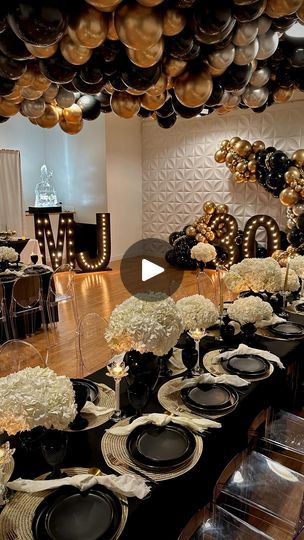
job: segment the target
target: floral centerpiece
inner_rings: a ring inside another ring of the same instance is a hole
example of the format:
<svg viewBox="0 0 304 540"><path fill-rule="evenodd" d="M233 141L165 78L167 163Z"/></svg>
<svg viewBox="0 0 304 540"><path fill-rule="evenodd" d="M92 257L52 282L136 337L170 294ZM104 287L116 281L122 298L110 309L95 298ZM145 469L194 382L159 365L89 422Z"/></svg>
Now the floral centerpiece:
<svg viewBox="0 0 304 540"><path fill-rule="evenodd" d="M188 296L177 301L176 306L182 320L183 330L188 331L193 331L197 329L205 329L215 324L218 319L219 313L217 308L210 300L199 294Z"/></svg>
<svg viewBox="0 0 304 540"><path fill-rule="evenodd" d="M5 432L9 435L14 435L20 431L25 431L30 430L38 426L60 430L66 429L76 416L75 394L74 394L72 382L66 376L59 376L52 370L48 368L35 367L33 368L26 368L18 372L9 375L5 377L0 378L0 433Z"/></svg>
<svg viewBox="0 0 304 540"><path fill-rule="evenodd" d="M256 296L248 296L250 297L241 298L234 301L227 309L227 313L230 319L239 323L242 329L244 341L249 344L253 338L256 328L255 324L262 321L270 321L273 315L273 309L269 303Z"/></svg>
<svg viewBox="0 0 304 540"><path fill-rule="evenodd" d="M294 271L301 280L301 298L303 298L304 296L304 256L300 255L296 255L290 259L289 265L290 269Z"/></svg>
<svg viewBox="0 0 304 540"><path fill-rule="evenodd" d="M0 246L0 267L3 271L4 270L8 267L9 263L12 263L17 262L18 258L18 254L13 248L4 246Z"/></svg>
<svg viewBox="0 0 304 540"><path fill-rule="evenodd" d="M270 257L264 259L254 258L248 258L244 259L239 263L232 265L229 271L224 277L224 281L228 289L237 294L246 291L252 291L257 293L263 291L274 293L280 291L282 286L282 277L281 268L277 261Z"/></svg>
<svg viewBox="0 0 304 540"><path fill-rule="evenodd" d="M217 255L216 249L215 249L213 245L209 244L210 243L199 242L199 243L192 247L191 250L191 258L196 260L198 262L198 266L202 269L203 266L207 263L213 260Z"/></svg>
<svg viewBox="0 0 304 540"><path fill-rule="evenodd" d="M299 291L300 285L299 279L297 274L293 269L289 267L287 278L287 283L286 280L286 276L287 268L281 268L281 286L280 288L281 292L284 288L284 284L285 285L286 291L293 292Z"/></svg>

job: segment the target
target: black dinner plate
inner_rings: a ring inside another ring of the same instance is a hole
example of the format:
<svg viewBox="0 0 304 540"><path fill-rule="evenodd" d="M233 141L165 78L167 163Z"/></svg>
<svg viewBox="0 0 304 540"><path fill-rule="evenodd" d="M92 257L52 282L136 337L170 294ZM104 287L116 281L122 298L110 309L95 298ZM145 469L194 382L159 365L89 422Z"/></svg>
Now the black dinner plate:
<svg viewBox="0 0 304 540"><path fill-rule="evenodd" d="M298 304L295 306L296 310L296 311L300 312L304 312L304 302L303 302L299 304Z"/></svg>
<svg viewBox="0 0 304 540"><path fill-rule="evenodd" d="M269 371L270 367L270 363L266 360L258 355L250 354L245 354L243 355L236 355L227 360L222 360L223 367L230 373L249 378L256 378L265 375Z"/></svg>
<svg viewBox="0 0 304 540"><path fill-rule="evenodd" d="M223 384L198 384L197 386L181 389L181 395L182 399L189 408L201 412L220 412L234 406L237 402L239 398L237 393L234 389Z"/></svg>
<svg viewBox="0 0 304 540"><path fill-rule="evenodd" d="M95 403L98 399L99 393L98 385L92 381L84 378L71 378L71 382L76 382L81 384L87 387L88 395L87 400L93 402L91 403Z"/></svg>
<svg viewBox="0 0 304 540"><path fill-rule="evenodd" d="M12 273L8 273L6 274L0 274L0 282L7 282L11 281L16 280L17 277L16 274Z"/></svg>
<svg viewBox="0 0 304 540"><path fill-rule="evenodd" d="M270 326L268 328L271 333L277 336L284 337L300 337L304 336L304 326L297 323L287 321L285 322L280 322Z"/></svg>
<svg viewBox="0 0 304 540"><path fill-rule="evenodd" d="M195 437L192 432L182 426L173 423L162 427L151 424L139 426L132 432L128 436L126 444L127 450L132 461L141 467L157 471L162 471L180 466L190 460L196 448L196 442Z"/></svg>
<svg viewBox="0 0 304 540"><path fill-rule="evenodd" d="M49 271L49 270L42 266L36 265L32 266L30 266L26 268L25 268L23 273L26 275L41 274L48 273Z"/></svg>
<svg viewBox="0 0 304 540"><path fill-rule="evenodd" d="M60 488L44 498L36 510L32 524L32 529L34 540L111 540L118 529L120 524L122 512L121 505L117 497L103 486L97 485L83 492L72 486L65 486Z"/></svg>

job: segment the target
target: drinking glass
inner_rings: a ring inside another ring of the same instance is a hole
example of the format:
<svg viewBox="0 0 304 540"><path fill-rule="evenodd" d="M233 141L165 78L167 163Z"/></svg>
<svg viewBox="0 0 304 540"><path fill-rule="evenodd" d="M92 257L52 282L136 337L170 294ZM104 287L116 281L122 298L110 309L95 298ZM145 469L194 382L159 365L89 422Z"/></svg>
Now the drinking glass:
<svg viewBox="0 0 304 540"><path fill-rule="evenodd" d="M63 431L49 429L45 434L41 443L41 448L43 456L47 464L52 467L52 472L45 478L50 479L56 479L68 476L60 470L60 466L64 459L66 454L67 444L67 433Z"/></svg>
<svg viewBox="0 0 304 540"><path fill-rule="evenodd" d="M128 397L130 405L135 409L135 416L132 418L134 419L141 416L144 408L147 404L149 399L150 390L148 385L142 382L138 381L131 384L128 388Z"/></svg>
<svg viewBox="0 0 304 540"><path fill-rule="evenodd" d="M31 261L33 264L33 265L37 264L38 260L38 255L34 254L31 254Z"/></svg>
<svg viewBox="0 0 304 540"><path fill-rule="evenodd" d="M198 361L198 353L195 347L188 347L190 346L186 347L182 350L182 361L185 366L187 369L186 376L185 374L184 378L193 378L195 374L193 371L193 369L196 365Z"/></svg>

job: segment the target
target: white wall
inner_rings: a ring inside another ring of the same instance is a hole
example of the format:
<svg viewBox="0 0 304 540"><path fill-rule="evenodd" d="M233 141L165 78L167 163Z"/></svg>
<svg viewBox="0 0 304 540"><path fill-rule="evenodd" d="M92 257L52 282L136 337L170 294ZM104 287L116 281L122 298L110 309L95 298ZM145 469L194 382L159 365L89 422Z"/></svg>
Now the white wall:
<svg viewBox="0 0 304 540"><path fill-rule="evenodd" d="M111 214L112 246L112 259L120 259L131 244L142 238L142 163L141 122L139 118L129 120L121 119L113 114L108 114L106 118L106 143L108 210Z"/></svg>
<svg viewBox="0 0 304 540"><path fill-rule="evenodd" d="M166 240L172 231L181 229L202 213L203 202L211 199L218 203L226 203L242 228L249 217L256 214L268 214L274 217L283 229L286 224L286 212L284 207L258 184L234 184L231 178L231 174L224 164L215 163L214 155L222 139L239 136L252 142L259 139L264 141L267 146L274 146L290 154L295 150L304 147L303 103L295 102L290 104L273 106L263 113L259 114L244 110L220 116L215 113L207 117L195 118L191 120L179 120L172 129L166 130L159 128L156 123L148 120L143 122L143 237L159 237Z"/></svg>

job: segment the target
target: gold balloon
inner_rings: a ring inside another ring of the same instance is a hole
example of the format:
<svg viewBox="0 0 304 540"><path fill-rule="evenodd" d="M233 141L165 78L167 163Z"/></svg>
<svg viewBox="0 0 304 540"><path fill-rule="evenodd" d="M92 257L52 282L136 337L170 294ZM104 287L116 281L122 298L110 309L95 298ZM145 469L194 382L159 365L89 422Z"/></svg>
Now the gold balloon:
<svg viewBox="0 0 304 540"><path fill-rule="evenodd" d="M128 47L138 50L144 50L149 48L156 44L161 38L163 29L162 18L160 12L150 7L146 7L139 4L133 0L121 6L116 9L114 21L116 30L121 42Z"/></svg>
<svg viewBox="0 0 304 540"><path fill-rule="evenodd" d="M196 235L196 231L195 227L191 226L187 227L186 231L186 235L190 237L195 237Z"/></svg>
<svg viewBox="0 0 304 540"><path fill-rule="evenodd" d="M51 81L45 77L42 73L38 72L34 78L33 82L31 85L32 88L38 90L42 91L44 92L48 90L48 89L51 85Z"/></svg>
<svg viewBox="0 0 304 540"><path fill-rule="evenodd" d="M206 214L213 214L215 212L216 208L216 206L214 202L212 201L206 201L203 206L203 209Z"/></svg>
<svg viewBox="0 0 304 540"><path fill-rule="evenodd" d="M40 98L43 94L43 90L37 90L31 86L23 87L21 93L24 98L30 100L34 100Z"/></svg>
<svg viewBox="0 0 304 540"><path fill-rule="evenodd" d="M299 196L297 192L293 189L289 187L282 190L279 197L281 203L286 206L292 206L298 202L299 198Z"/></svg>
<svg viewBox="0 0 304 540"><path fill-rule="evenodd" d="M210 98L213 88L212 76L206 71L202 71L198 73L186 73L181 76L175 81L174 88L177 99L185 106L192 108L203 105Z"/></svg>
<svg viewBox="0 0 304 540"><path fill-rule="evenodd" d="M304 166L304 149L298 149L292 156L292 160L296 162L296 166L301 168L302 167Z"/></svg>
<svg viewBox="0 0 304 540"><path fill-rule="evenodd" d="M216 206L216 213L219 214L225 214L229 212L229 208L228 205L224 204L219 204L217 205Z"/></svg>
<svg viewBox="0 0 304 540"><path fill-rule="evenodd" d="M42 47L33 45L28 43L25 43L26 47L32 55L36 57L37 58L48 58L52 56L56 53L58 47L57 43L46 47Z"/></svg>
<svg viewBox="0 0 304 540"><path fill-rule="evenodd" d="M199 223L196 228L197 230L197 232L204 234L207 230L207 225L203 223Z"/></svg>
<svg viewBox="0 0 304 540"><path fill-rule="evenodd" d="M57 123L58 125L59 119L60 117L56 107L49 104L46 104L45 111L44 111L43 115L38 118L37 119L37 123L40 127L45 128L53 128Z"/></svg>
<svg viewBox="0 0 304 540"><path fill-rule="evenodd" d="M235 157L234 153L229 151L226 155L226 163L230 164L234 161Z"/></svg>
<svg viewBox="0 0 304 540"><path fill-rule="evenodd" d="M230 138L229 145L230 147L234 147L234 144L239 141L241 141L240 137L236 137L238 136L234 137L231 140Z"/></svg>
<svg viewBox="0 0 304 540"><path fill-rule="evenodd" d="M303 0L268 0L267 5L265 12L269 17L276 18L285 17L294 13L299 10L302 4Z"/></svg>
<svg viewBox="0 0 304 540"><path fill-rule="evenodd" d="M145 95L144 94L145 92L141 90L137 90L132 88L128 88L127 87L126 92L132 95L139 96Z"/></svg>
<svg viewBox="0 0 304 540"><path fill-rule="evenodd" d="M6 117L11 117L15 115L19 112L20 108L19 104L8 101L1 97L0 98L0 115Z"/></svg>
<svg viewBox="0 0 304 540"><path fill-rule="evenodd" d="M242 157L246 157L247 156L251 153L252 149L252 146L249 141L245 140L239 140L241 141L237 141L234 145L234 148L238 155Z"/></svg>
<svg viewBox="0 0 304 540"><path fill-rule="evenodd" d="M59 124L61 129L68 134L73 135L77 134L82 130L83 126L83 120L81 119L82 120L78 123L71 123L67 122L64 118L60 120Z"/></svg>
<svg viewBox="0 0 304 540"><path fill-rule="evenodd" d="M7 100L12 101L17 98L22 100L22 95L21 93L22 89L19 85L15 85L14 89L9 93L11 94L6 95L5 98Z"/></svg>
<svg viewBox="0 0 304 540"><path fill-rule="evenodd" d="M113 93L115 90L111 84L110 82L109 82L105 84L104 91L105 89L107 93L112 94L113 94Z"/></svg>
<svg viewBox="0 0 304 540"><path fill-rule="evenodd" d="M28 118L28 119L32 124L37 125L38 125L37 120L38 119L32 118Z"/></svg>
<svg viewBox="0 0 304 540"><path fill-rule="evenodd" d="M234 177L234 181L237 183L242 183L246 181L246 176L245 178L244 174L237 172L235 172Z"/></svg>
<svg viewBox="0 0 304 540"><path fill-rule="evenodd" d="M220 68L216 68L208 63L207 64L207 70L212 77L218 77L222 75L226 70L228 68L224 67Z"/></svg>
<svg viewBox="0 0 304 540"><path fill-rule="evenodd" d="M90 58L92 54L92 50L76 43L66 34L60 42L60 48L62 55L68 63L75 65L82 65L86 63Z"/></svg>
<svg viewBox="0 0 304 540"><path fill-rule="evenodd" d="M248 180L251 183L255 183L257 180L256 175L253 173L249 175Z"/></svg>
<svg viewBox="0 0 304 540"><path fill-rule="evenodd" d="M294 181L298 181L301 177L301 175L300 171L297 167L291 166L286 172L284 175L285 180L287 184L289 184Z"/></svg>
<svg viewBox="0 0 304 540"><path fill-rule="evenodd" d="M75 18L72 17L72 19L68 28L68 33L71 39L76 43L90 49L100 46L106 40L108 29L108 20L105 14L88 5L84 5Z"/></svg>
<svg viewBox="0 0 304 540"><path fill-rule="evenodd" d="M225 150L219 150L215 153L214 158L217 163L224 163L226 160L226 155L227 155Z"/></svg>
<svg viewBox="0 0 304 540"><path fill-rule="evenodd" d="M248 163L248 169L251 173L255 173L257 168L257 162L254 160L250 160Z"/></svg>
<svg viewBox="0 0 304 540"><path fill-rule="evenodd" d="M161 40L154 45L148 49L142 50L137 50L129 48L126 49L127 55L132 62L136 65L140 67L151 67L155 65L161 58L163 54L164 48L164 42L162 38Z"/></svg>
<svg viewBox="0 0 304 540"><path fill-rule="evenodd" d="M141 103L139 97L131 95L125 92L119 92L115 91L112 95L111 100L111 106L114 113L121 117L126 119L131 118L137 114L140 108Z"/></svg>
<svg viewBox="0 0 304 540"><path fill-rule="evenodd" d="M220 147L221 149L228 150L229 142L229 141L230 140L226 139L222 141L221 140Z"/></svg>
<svg viewBox="0 0 304 540"><path fill-rule="evenodd" d="M32 85L37 74L37 70L36 70L31 66L28 65L28 66L25 72L18 80L18 86L24 87L28 87Z"/></svg>
<svg viewBox="0 0 304 540"><path fill-rule="evenodd" d="M195 237L198 242L205 242L205 236L203 234L199 233L195 235L197 236Z"/></svg>
<svg viewBox="0 0 304 540"><path fill-rule="evenodd" d="M252 147L254 153L257 153L259 151L265 150L266 147L264 142L260 140L256 140L258 141L253 142Z"/></svg>
<svg viewBox="0 0 304 540"><path fill-rule="evenodd" d="M277 103L282 103L290 101L292 98L294 93L294 89L292 88L279 88L275 90L274 90L272 94L273 100Z"/></svg>
<svg viewBox="0 0 304 540"><path fill-rule="evenodd" d="M241 173L245 173L247 170L247 163L245 162L240 162L236 167L236 171Z"/></svg>
<svg viewBox="0 0 304 540"><path fill-rule="evenodd" d="M105 12L110 12L114 10L122 1L123 0L86 0L86 2L97 9L97 10Z"/></svg>
<svg viewBox="0 0 304 540"><path fill-rule="evenodd" d="M157 96L152 96L148 94L144 94L142 98L141 99L141 103L143 107L147 109L152 111L157 110L162 107L166 100L167 95L165 91L164 93Z"/></svg>
<svg viewBox="0 0 304 540"><path fill-rule="evenodd" d="M211 242L215 239L215 235L213 231L209 230L210 231L207 231L205 235L207 241L208 240L210 242Z"/></svg>
<svg viewBox="0 0 304 540"><path fill-rule="evenodd" d="M114 13L111 13L110 16L108 23L107 39L115 41L120 39L116 31L114 21Z"/></svg>
<svg viewBox="0 0 304 540"><path fill-rule="evenodd" d="M156 6L162 3L164 1L162 0L138 0L138 3L144 6L151 7Z"/></svg>
<svg viewBox="0 0 304 540"><path fill-rule="evenodd" d="M64 119L68 124L73 123L80 123L82 118L82 111L80 107L76 104L73 104L73 105L67 108L63 109L63 117Z"/></svg>
<svg viewBox="0 0 304 540"><path fill-rule="evenodd" d="M163 66L163 70L165 74L171 77L176 77L182 74L185 70L187 66L187 62L183 60L171 57L168 57L165 62Z"/></svg>
<svg viewBox="0 0 304 540"><path fill-rule="evenodd" d="M146 91L146 93L152 96L156 96L162 94L167 88L167 78L165 74L163 72L157 82Z"/></svg>
<svg viewBox="0 0 304 540"><path fill-rule="evenodd" d="M163 34L167 36L174 36L180 33L184 28L186 24L186 18L183 10L179 10L172 7L168 7L163 14Z"/></svg>
<svg viewBox="0 0 304 540"><path fill-rule="evenodd" d="M284 253L284 251L279 249L276 250L272 253L271 257L277 261L278 263L280 259Z"/></svg>
<svg viewBox="0 0 304 540"><path fill-rule="evenodd" d="M303 2L300 8L297 12L297 16L299 20L303 23L304 23L304 2Z"/></svg>

